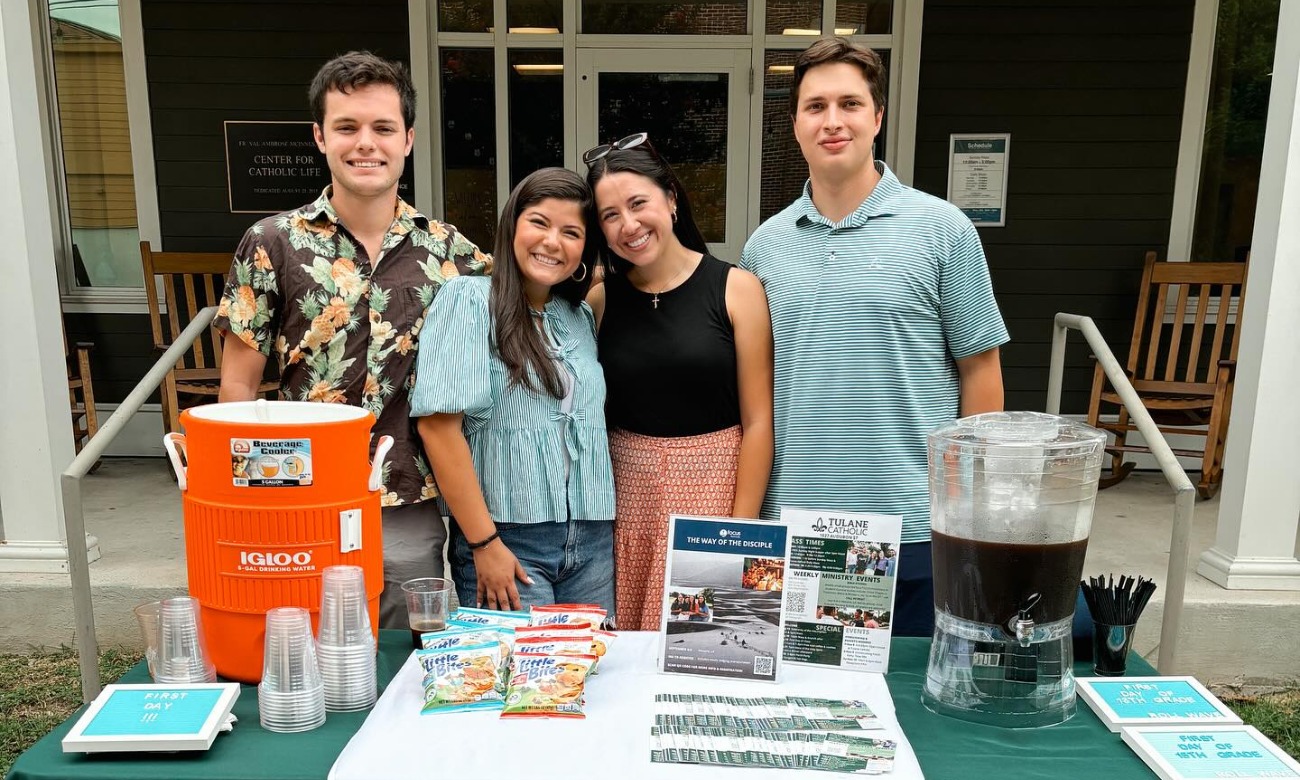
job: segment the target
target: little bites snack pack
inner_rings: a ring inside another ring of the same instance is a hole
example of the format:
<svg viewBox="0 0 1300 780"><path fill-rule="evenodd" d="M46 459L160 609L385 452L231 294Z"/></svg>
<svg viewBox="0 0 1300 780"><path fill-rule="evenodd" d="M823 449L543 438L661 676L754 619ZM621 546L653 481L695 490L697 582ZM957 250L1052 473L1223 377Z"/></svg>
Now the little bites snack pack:
<svg viewBox="0 0 1300 780"><path fill-rule="evenodd" d="M496 642L437 650L417 650L417 658L425 673L423 684L425 703L421 712L428 713L501 708L503 698L499 675L502 658L501 645Z"/></svg>
<svg viewBox="0 0 1300 780"><path fill-rule="evenodd" d="M514 657L510 682L502 717L529 717L584 718L583 695L587 674L597 658L588 654L529 655L517 652Z"/></svg>

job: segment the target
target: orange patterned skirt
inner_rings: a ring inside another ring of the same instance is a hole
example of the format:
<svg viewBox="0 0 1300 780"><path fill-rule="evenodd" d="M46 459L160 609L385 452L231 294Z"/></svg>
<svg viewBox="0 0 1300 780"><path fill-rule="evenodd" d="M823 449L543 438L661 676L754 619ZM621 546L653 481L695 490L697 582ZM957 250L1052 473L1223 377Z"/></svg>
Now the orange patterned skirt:
<svg viewBox="0 0 1300 780"><path fill-rule="evenodd" d="M647 436L614 430L608 433L616 492L616 518L614 528L616 598L616 619L619 630L659 630L662 611L669 514L729 516L733 507L742 427L734 426L724 430L696 436L664 438Z"/></svg>

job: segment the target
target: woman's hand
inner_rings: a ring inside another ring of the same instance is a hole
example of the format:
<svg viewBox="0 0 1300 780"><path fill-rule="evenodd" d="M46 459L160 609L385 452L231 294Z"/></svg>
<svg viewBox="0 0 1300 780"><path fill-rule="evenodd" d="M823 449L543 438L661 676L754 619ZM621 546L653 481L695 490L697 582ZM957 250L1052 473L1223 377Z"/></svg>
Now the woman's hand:
<svg viewBox="0 0 1300 780"><path fill-rule="evenodd" d="M521 610L521 605L515 579L528 585L533 584L520 563L502 540L497 539L486 546L472 551L477 577L477 606L495 610Z"/></svg>
<svg viewBox="0 0 1300 780"><path fill-rule="evenodd" d="M490 538L496 531L478 482L467 440L462 431L463 414L434 414L419 418L417 427L434 472L438 486L457 524L467 540L480 541ZM477 574L477 605L499 610L519 610L520 602L515 580L533 584L516 558L503 541L498 538L472 552Z"/></svg>

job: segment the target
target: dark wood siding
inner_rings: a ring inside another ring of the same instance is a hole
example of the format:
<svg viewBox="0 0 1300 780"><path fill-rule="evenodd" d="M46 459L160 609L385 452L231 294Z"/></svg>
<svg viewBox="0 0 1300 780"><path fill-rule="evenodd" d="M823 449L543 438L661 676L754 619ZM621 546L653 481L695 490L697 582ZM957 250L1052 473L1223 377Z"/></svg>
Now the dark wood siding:
<svg viewBox="0 0 1300 780"><path fill-rule="evenodd" d="M266 2L218 2L211 0L142 0L142 12L163 250L175 251L231 251L257 215L229 213L225 164L223 124L225 120L311 120L306 91L314 72L329 58L352 49L368 49L389 59L409 62L408 9L406 0L270 0Z"/></svg>
<svg viewBox="0 0 1300 780"><path fill-rule="evenodd" d="M229 213L225 164L223 121L228 120L311 120L306 90L318 67L332 56L354 49L368 49L384 57L409 62L408 11L406 0L221 2L211 0L142 0L142 15L163 250L174 251L232 251L243 233L260 215ZM155 361L147 315L69 314L66 319L70 339L96 342L92 357L97 401L117 402L124 398ZM427 110L429 96L422 94L421 110Z"/></svg>
<svg viewBox="0 0 1300 780"><path fill-rule="evenodd" d="M1163 258L1168 240L1194 0L1140 0L1121 4L1099 0L926 0L921 61L915 185L941 197L947 196L947 143L950 133L1010 132L1011 138L1006 227L981 229L996 291L1013 340L1002 351L1008 409L1043 409L1045 401L1052 317L1059 310L1093 317L1122 362L1127 354L1144 253L1155 248ZM1093 364L1081 335L1074 333L1067 354L1062 410L1068 414L1086 411Z"/></svg>

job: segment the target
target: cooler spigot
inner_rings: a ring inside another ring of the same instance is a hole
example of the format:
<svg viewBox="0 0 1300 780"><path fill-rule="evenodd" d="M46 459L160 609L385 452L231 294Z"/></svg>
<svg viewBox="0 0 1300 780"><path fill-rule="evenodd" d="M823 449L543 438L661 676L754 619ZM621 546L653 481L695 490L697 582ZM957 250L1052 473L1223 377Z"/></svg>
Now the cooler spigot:
<svg viewBox="0 0 1300 780"><path fill-rule="evenodd" d="M1019 614L1013 622L1013 627L1016 638L1021 647L1030 647L1035 625L1030 613L1041 599L1041 594L1033 593L1026 600L1019 610Z"/></svg>

